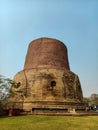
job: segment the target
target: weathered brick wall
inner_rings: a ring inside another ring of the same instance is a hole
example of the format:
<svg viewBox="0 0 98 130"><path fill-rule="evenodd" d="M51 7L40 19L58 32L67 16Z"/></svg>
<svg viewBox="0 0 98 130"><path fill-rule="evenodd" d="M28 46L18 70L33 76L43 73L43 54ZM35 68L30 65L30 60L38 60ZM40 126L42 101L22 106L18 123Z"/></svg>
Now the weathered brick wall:
<svg viewBox="0 0 98 130"><path fill-rule="evenodd" d="M22 95L23 93L25 100L35 101L39 100L56 101L77 101L75 100L79 101L77 102L82 101L82 91L80 83L78 77L72 72L68 70L64 71L65 70L49 69L32 69L30 70L26 70L19 73L14 77L15 82L20 82L21 85L17 88L12 87L12 90L15 91L15 90L17 91L21 90L23 91ZM52 87L52 82L55 82L55 85L53 86Z"/></svg>

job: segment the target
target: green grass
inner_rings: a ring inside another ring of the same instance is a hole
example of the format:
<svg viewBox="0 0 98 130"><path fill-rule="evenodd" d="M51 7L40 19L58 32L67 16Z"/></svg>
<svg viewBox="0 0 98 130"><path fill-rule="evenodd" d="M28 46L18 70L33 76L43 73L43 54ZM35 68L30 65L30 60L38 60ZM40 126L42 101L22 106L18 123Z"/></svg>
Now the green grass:
<svg viewBox="0 0 98 130"><path fill-rule="evenodd" d="M79 116L81 117L77 116L78 117L74 116L38 116L28 115L26 116L20 116L4 117L0 117L0 130L98 130L98 116Z"/></svg>

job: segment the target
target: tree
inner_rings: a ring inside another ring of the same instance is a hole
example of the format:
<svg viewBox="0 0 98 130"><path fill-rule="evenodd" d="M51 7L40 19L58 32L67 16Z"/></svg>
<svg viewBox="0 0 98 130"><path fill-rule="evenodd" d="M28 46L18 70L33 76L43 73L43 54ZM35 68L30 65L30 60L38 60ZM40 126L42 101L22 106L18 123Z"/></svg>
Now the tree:
<svg viewBox="0 0 98 130"><path fill-rule="evenodd" d="M11 80L10 79L3 77L5 76L0 75L0 101L6 99L8 97L10 88L11 86Z"/></svg>
<svg viewBox="0 0 98 130"><path fill-rule="evenodd" d="M93 95L92 93L89 99L90 99L90 105L94 106L98 105L98 94L93 93Z"/></svg>
<svg viewBox="0 0 98 130"><path fill-rule="evenodd" d="M12 89L10 89L12 85L16 88L19 87L20 83L17 83L9 78L5 78L4 76L0 75L0 111L3 110L4 106L5 108L7 104L7 100L9 96L15 94L10 90Z"/></svg>
<svg viewBox="0 0 98 130"><path fill-rule="evenodd" d="M89 101L90 103L89 98L85 97L83 99L83 103L84 102L86 107L90 106L89 105Z"/></svg>
<svg viewBox="0 0 98 130"><path fill-rule="evenodd" d="M5 78L4 76L0 75L0 101L4 100L4 99L8 98L9 95L13 93L10 91L10 87L13 85L16 89L20 84L21 83L17 83L9 78Z"/></svg>
<svg viewBox="0 0 98 130"><path fill-rule="evenodd" d="M9 94L9 92L11 85L10 81L12 81L10 79L6 79L4 76L0 75L0 115L4 114L3 113L3 110L7 103L7 98Z"/></svg>
<svg viewBox="0 0 98 130"><path fill-rule="evenodd" d="M17 83L14 81L8 78L3 77L5 76L0 75L0 115L4 115L8 104L8 97L12 97L10 96L16 95L20 93L22 94L24 92L17 90L13 92L11 88L10 90L11 86L12 86L16 88L17 88L21 85L20 81L19 83Z"/></svg>
<svg viewBox="0 0 98 130"><path fill-rule="evenodd" d="M83 100L86 105L86 106L90 106L95 107L93 106L98 106L98 94L94 93L93 94L92 93L90 97L84 97Z"/></svg>

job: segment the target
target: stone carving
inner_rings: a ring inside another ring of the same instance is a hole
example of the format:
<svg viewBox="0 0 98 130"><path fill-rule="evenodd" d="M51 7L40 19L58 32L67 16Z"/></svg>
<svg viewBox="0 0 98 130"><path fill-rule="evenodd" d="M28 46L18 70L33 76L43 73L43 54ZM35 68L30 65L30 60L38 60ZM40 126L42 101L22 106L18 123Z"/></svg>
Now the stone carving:
<svg viewBox="0 0 98 130"><path fill-rule="evenodd" d="M25 62L24 69L16 74L14 78L14 81L18 83L19 81L20 85L20 86L16 88L12 85L11 89L14 93L16 92L18 93L13 96L15 97L10 97L9 99L9 103L14 104L22 103L22 109L28 111L28 110L33 112L31 113L45 113L47 110L47 113L51 113L53 112L57 113L61 113L67 110L69 111L71 109L72 111L72 108L77 109L81 109L84 107L83 104L83 98L82 91L79 79L77 75L70 70L68 59L67 48L61 41L55 39L47 38L41 38L36 40L35 40L30 43L28 49ZM18 91L19 91L21 92L19 94ZM51 109L52 111L49 110Z"/></svg>

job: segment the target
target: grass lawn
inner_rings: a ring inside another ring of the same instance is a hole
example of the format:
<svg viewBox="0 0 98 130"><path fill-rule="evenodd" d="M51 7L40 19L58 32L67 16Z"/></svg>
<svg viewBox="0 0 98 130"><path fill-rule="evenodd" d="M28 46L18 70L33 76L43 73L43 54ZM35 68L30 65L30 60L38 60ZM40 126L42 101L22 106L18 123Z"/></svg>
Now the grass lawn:
<svg viewBox="0 0 98 130"><path fill-rule="evenodd" d="M26 116L20 116L4 117L0 117L0 130L98 130L98 116L79 116L81 117L77 116L40 116L28 115Z"/></svg>

